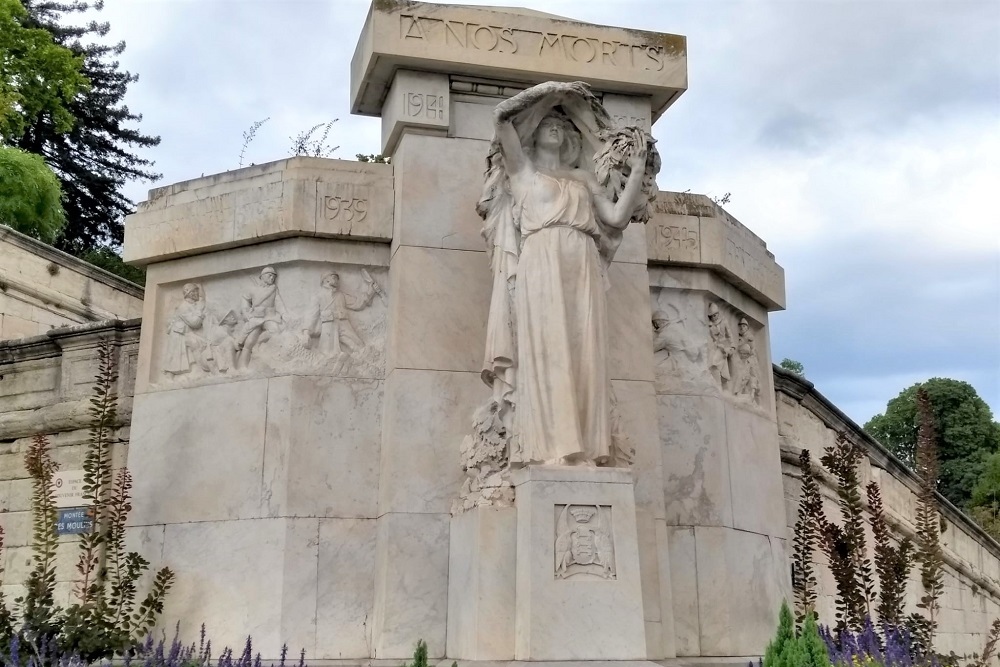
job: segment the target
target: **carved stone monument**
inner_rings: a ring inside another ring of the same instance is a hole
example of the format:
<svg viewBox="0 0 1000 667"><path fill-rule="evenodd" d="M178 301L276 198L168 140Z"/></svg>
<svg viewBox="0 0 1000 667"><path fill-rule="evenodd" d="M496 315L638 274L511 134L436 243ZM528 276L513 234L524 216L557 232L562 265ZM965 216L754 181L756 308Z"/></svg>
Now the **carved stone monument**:
<svg viewBox="0 0 1000 667"><path fill-rule="evenodd" d="M351 111L382 118L382 147L392 164L294 158L157 188L126 223L125 258L148 269L128 464L137 481L129 538L143 552L181 573L164 611L167 628L179 619L204 621L216 642L239 644L249 632L267 659L286 643L315 660L404 660L422 638L431 657L470 661L684 661L690 658L739 663L763 651L788 583L785 525L768 340L768 311L784 307L783 273L760 239L704 197L656 192L660 158L651 134L653 124L687 87L685 37L581 23L532 11L381 0L372 4L351 65Z"/></svg>

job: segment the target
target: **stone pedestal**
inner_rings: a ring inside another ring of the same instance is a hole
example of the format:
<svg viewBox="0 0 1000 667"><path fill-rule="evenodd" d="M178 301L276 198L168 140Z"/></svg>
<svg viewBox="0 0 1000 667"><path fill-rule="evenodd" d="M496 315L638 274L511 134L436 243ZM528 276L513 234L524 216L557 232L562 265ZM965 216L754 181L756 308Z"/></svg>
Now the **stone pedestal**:
<svg viewBox="0 0 1000 667"><path fill-rule="evenodd" d="M515 656L517 660L548 661L597 660L640 660L646 657L646 650L633 478L631 472L625 469L548 466L529 466L512 473L517 496L517 595Z"/></svg>

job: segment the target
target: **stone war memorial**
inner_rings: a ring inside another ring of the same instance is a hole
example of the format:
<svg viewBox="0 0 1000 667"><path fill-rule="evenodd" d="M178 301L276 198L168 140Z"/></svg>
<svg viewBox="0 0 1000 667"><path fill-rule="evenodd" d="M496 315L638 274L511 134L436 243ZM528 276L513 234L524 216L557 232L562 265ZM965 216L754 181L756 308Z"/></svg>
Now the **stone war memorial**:
<svg viewBox="0 0 1000 667"><path fill-rule="evenodd" d="M242 646L247 634L266 660L304 648L309 664L400 665L423 639L435 664L555 663L741 665L762 655L792 589L791 536L801 492L800 451L820 452L843 432L867 452L860 477L880 483L895 536L912 536L918 479L801 378L772 367L768 314L785 308L784 272L762 240L705 195L657 191L657 173L672 157L651 131L688 87L686 37L584 23L531 10L374 0L351 62L351 112L381 118L383 164L297 156L157 188L126 221L124 259L148 270L145 292L84 272L55 256L21 261L50 286L31 295L59 295L67 313L31 312L16 323L22 339L0 341L0 485L9 490L0 517L7 538L7 577L24 575L30 551L29 481L14 460L33 434L55 430L55 457L68 469L78 467L98 341L112 341L120 373L116 465L127 465L134 479L128 546L178 574L158 627L193 637L203 622L215 646ZM939 649L972 652L1000 608L1000 546L960 512L945 504L943 608ZM820 619L833 620L836 585L828 569L817 582ZM827 513L838 512L830 476L822 479ZM920 596L917 581L906 590L911 608ZM76 323L44 333L42 322Z"/></svg>
<svg viewBox="0 0 1000 667"><path fill-rule="evenodd" d="M198 617L227 643L251 633L265 655L276 655L282 641L316 659L405 659L422 638L432 657L469 661L655 661L691 655L741 660L762 653L791 580L768 339L768 312L784 307L783 272L761 240L702 196L657 193L656 176L664 159L650 129L688 87L685 37L587 24L528 10L378 1L372 5L351 64L351 112L381 117L384 165L298 157L158 188L126 223L125 259L148 269L128 461L136 482L131 534L149 558L180 572L162 624Z"/></svg>

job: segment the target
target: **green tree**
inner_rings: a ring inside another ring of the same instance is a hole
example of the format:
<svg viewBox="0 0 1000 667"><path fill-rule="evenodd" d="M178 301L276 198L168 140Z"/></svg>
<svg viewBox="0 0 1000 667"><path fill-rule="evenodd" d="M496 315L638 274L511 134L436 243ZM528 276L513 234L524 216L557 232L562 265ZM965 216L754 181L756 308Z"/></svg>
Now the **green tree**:
<svg viewBox="0 0 1000 667"><path fill-rule="evenodd" d="M48 31L32 27L29 15L19 0L0 0L0 143L10 144L22 137L31 119L46 118L55 133L65 133L72 128L75 118L69 106L78 93L88 88L88 81L81 73L83 59L67 48L56 44Z"/></svg>
<svg viewBox="0 0 1000 667"><path fill-rule="evenodd" d="M57 44L67 47L82 60L82 74L90 81L90 88L78 93L67 107L75 122L67 133L49 114L24 114L25 130L16 143L23 150L43 156L61 182L67 223L56 245L78 256L95 247L120 245L123 239L123 217L133 210L133 204L123 193L124 184L133 180L156 180L160 176L151 171L152 162L136 155L134 151L159 145L159 137L144 135L135 127L142 117L131 111L123 102L129 84L137 80L137 76L119 68L118 58L125 49L125 43L109 44L104 40L111 28L107 22L90 21L82 25L71 25L69 19L73 15L102 8L103 1L87 2L80 0L24 0L28 26L44 29Z"/></svg>
<svg viewBox="0 0 1000 667"><path fill-rule="evenodd" d="M779 367L801 376L804 376L804 365L800 362L789 358L785 358L780 362Z"/></svg>
<svg viewBox="0 0 1000 667"><path fill-rule="evenodd" d="M47 243L52 243L65 223L65 216L60 200L60 188L58 180L41 157L10 147L0 146L0 223Z"/></svg>
<svg viewBox="0 0 1000 667"><path fill-rule="evenodd" d="M926 391L934 419L935 436L940 466L938 490L953 503L961 507L966 506L991 454L1000 450L1000 425L994 419L989 407L969 383L945 378L934 378L907 388L888 403L885 413L876 415L863 428L909 466L914 467L919 419L917 404L917 392L921 387Z"/></svg>
<svg viewBox="0 0 1000 667"><path fill-rule="evenodd" d="M987 459L980 477L972 491L972 495L968 507L973 519L988 533L995 539L1000 540L1000 452L993 454Z"/></svg>
<svg viewBox="0 0 1000 667"><path fill-rule="evenodd" d="M779 624L774 638L766 648L763 660L763 667L791 667L786 661L786 656L790 646L796 643L794 621L787 602L783 602L779 614Z"/></svg>

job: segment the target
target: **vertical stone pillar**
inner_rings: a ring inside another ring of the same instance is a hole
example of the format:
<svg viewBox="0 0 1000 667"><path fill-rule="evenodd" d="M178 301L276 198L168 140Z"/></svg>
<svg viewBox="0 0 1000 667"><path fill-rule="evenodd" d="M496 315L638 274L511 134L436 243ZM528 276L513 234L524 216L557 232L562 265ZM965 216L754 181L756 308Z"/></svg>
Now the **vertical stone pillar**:
<svg viewBox="0 0 1000 667"><path fill-rule="evenodd" d="M474 410L488 393L479 375L490 290L488 263L479 232L481 222L473 209L481 188L482 166L488 142L429 134L425 120L433 98L435 115L450 108L449 86L446 74L398 72L391 86L391 100L405 100L382 117L387 140L395 142L393 154L395 212L390 270L390 290L397 295L389 316L388 353L376 562L376 601L373 622L373 657L399 659L411 656L416 640L426 640L431 657L445 656L448 603L449 531L451 505L462 483L459 449Z"/></svg>
<svg viewBox="0 0 1000 667"><path fill-rule="evenodd" d="M411 2L373 4L352 63L352 112L382 117L382 148L393 156L395 212L390 267L391 310L389 318L372 645L374 658L408 658L417 639L426 640L431 657L507 660L514 658L513 615L512 510L478 508L453 520L448 513L462 483L460 448L476 410L489 395L480 378L492 279L475 205L481 193L496 104L529 86L549 80L581 80L590 83L622 124L651 125L686 87L686 45L683 37L572 22L529 12ZM655 660L674 656L674 638L660 448L656 428L645 239L642 228L629 229L609 271L609 308L612 382L625 429L636 448L633 517L637 534L638 575L642 652L628 654Z"/></svg>
<svg viewBox="0 0 1000 667"><path fill-rule="evenodd" d="M770 357L768 311L784 308L784 274L762 241L705 196L661 193L656 203L657 215L648 225L657 404L663 461L663 489L669 538L673 603L678 656L738 657L761 654L773 632L781 600L791 594L788 549ZM750 587L734 595L734 582Z"/></svg>
<svg viewBox="0 0 1000 667"><path fill-rule="evenodd" d="M375 547L384 380L386 318L391 298L388 275L392 180L389 166L310 158L293 158L158 188L126 223L125 257L148 267L128 461L135 480L129 539L154 565L165 564L177 572L177 581L166 602L162 624L168 631L180 620L186 637L194 636L203 622L216 646L241 646L249 633L265 659L277 658L284 643L317 658L369 658L369 620L373 612Z"/></svg>

